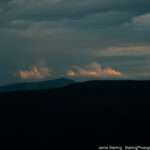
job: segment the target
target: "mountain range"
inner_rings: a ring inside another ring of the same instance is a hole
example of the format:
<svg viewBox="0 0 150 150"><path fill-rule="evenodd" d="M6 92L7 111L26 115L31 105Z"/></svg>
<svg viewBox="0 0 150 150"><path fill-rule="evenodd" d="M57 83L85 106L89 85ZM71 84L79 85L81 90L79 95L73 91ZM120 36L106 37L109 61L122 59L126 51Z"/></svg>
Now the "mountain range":
<svg viewBox="0 0 150 150"><path fill-rule="evenodd" d="M58 79L45 81L35 82L27 82L21 83L11 84L3 86L0 86L0 92L18 91L34 90L39 90L44 89L55 88L62 87L67 85L76 83L76 82L70 79L66 78L60 78Z"/></svg>

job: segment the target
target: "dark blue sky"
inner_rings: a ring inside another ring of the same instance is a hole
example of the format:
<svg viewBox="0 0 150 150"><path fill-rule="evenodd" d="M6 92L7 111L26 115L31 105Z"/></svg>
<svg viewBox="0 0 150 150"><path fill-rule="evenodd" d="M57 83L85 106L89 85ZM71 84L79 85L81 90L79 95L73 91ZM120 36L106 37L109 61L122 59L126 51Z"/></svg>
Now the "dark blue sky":
<svg viewBox="0 0 150 150"><path fill-rule="evenodd" d="M150 8L149 10L150 0L68 0L0 0L0 85L6 84L14 82L50 79L66 76L76 79L83 80L89 78L107 79L114 78L145 79L150 79Z"/></svg>

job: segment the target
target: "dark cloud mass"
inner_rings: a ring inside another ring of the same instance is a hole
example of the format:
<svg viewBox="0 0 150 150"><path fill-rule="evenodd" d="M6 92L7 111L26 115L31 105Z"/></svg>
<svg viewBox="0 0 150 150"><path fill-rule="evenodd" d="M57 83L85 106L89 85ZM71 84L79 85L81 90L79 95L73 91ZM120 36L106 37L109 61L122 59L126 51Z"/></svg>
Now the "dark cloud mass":
<svg viewBox="0 0 150 150"><path fill-rule="evenodd" d="M95 62L105 68L113 68L119 71L126 76L130 78L135 78L142 79L149 78L150 70L150 26L150 13L149 8L150 4L150 0L72 0L0 0L0 63L1 67L0 74L0 85L12 82L16 82L20 79L12 75L20 70L27 70L32 66L36 65L39 61L44 60L46 63L48 68L56 73L50 78L55 78L61 76L65 76L69 69L73 66L86 66L90 63Z"/></svg>

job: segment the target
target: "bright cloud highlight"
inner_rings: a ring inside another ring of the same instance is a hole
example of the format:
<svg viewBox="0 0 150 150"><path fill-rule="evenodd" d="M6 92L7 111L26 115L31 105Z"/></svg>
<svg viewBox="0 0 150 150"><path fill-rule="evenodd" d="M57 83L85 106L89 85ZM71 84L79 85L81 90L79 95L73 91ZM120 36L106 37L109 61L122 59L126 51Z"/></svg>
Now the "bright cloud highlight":
<svg viewBox="0 0 150 150"><path fill-rule="evenodd" d="M52 76L51 71L50 69L45 66L41 67L33 66L31 70L20 70L18 74L21 79L43 79L47 77L51 77Z"/></svg>
<svg viewBox="0 0 150 150"><path fill-rule="evenodd" d="M90 64L83 68L76 66L74 66L74 70L69 70L67 74L67 75L71 77L77 76L81 76L96 77L120 77L124 75L120 72L113 69L109 67L104 69L102 69L101 65L96 62L94 62Z"/></svg>

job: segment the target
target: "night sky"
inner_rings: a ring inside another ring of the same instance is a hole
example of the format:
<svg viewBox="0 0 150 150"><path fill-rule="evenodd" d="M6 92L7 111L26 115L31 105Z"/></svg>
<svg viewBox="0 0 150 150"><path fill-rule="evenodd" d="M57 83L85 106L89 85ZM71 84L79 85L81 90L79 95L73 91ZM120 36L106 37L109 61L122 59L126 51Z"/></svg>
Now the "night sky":
<svg viewBox="0 0 150 150"><path fill-rule="evenodd" d="M0 85L18 82L34 81L52 79L62 77L66 77L77 80L98 79L150 79L150 0L0 0Z"/></svg>

